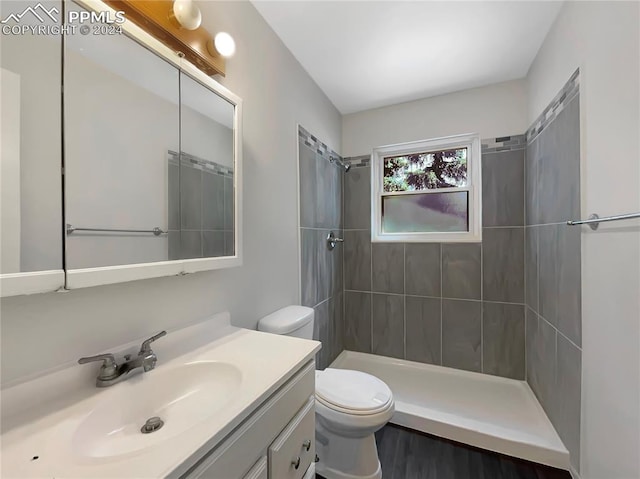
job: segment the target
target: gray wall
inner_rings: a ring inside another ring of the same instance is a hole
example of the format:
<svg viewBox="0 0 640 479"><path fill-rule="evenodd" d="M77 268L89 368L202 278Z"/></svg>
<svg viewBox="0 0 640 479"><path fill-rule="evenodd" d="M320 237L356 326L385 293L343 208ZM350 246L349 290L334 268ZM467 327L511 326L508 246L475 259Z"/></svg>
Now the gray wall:
<svg viewBox="0 0 640 479"><path fill-rule="evenodd" d="M580 114L577 78L575 74L526 135L529 139L526 158L526 294L526 326L527 380L571 454L572 465L578 470L580 461L581 363L581 228L565 225L566 219L580 218Z"/></svg>
<svg viewBox="0 0 640 479"><path fill-rule="evenodd" d="M326 368L343 349L343 247L339 242L332 252L327 247L326 237L332 230L338 237L342 237L342 209L343 169L329 159L340 157L303 128L299 126L299 186L300 216L299 228L301 259L301 304L314 308L315 312L314 339L322 341L322 350L318 353L316 366L320 369Z"/></svg>
<svg viewBox="0 0 640 479"><path fill-rule="evenodd" d="M470 244L438 243L424 244L370 243L370 167L365 157L350 158L353 168L345 175L344 206L345 237L344 268L345 296L345 349L364 352L521 379L525 378L524 245L524 135L483 140L483 242Z"/></svg>

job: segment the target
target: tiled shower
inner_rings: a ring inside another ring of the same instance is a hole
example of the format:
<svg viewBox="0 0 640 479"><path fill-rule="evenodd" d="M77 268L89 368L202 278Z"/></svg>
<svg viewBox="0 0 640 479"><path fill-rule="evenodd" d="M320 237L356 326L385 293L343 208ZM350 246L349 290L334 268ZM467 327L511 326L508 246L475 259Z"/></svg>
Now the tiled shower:
<svg viewBox="0 0 640 479"><path fill-rule="evenodd" d="M343 159L352 167L346 174L330 160L338 155L301 127L299 137L301 273L302 304L314 307L316 314L316 336L323 344L317 367L324 368L344 349L473 371L527 381L572 455L575 467L579 460L581 367L580 230L566 225L565 220L580 217L579 78L578 71L526 133L482 140L482 199L483 237L481 243L370 243L370 167L368 155ZM326 237L331 229L345 241L333 251L326 249Z"/></svg>

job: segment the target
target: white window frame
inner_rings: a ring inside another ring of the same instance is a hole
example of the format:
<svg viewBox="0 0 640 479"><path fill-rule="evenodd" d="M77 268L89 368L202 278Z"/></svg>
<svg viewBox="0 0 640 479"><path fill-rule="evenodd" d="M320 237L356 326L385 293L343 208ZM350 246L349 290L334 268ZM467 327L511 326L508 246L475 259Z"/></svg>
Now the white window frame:
<svg viewBox="0 0 640 479"><path fill-rule="evenodd" d="M377 147L373 149L371 157L371 242L413 242L417 243L448 242L482 242L481 147L479 135L475 134L464 134L452 136ZM469 191L469 232L425 232L383 233L382 228L382 197L394 195L383 191L383 180L384 174L383 161L385 157L406 155L431 151L468 147L469 154L467 162L467 186L463 188L441 188L437 192L458 191Z"/></svg>

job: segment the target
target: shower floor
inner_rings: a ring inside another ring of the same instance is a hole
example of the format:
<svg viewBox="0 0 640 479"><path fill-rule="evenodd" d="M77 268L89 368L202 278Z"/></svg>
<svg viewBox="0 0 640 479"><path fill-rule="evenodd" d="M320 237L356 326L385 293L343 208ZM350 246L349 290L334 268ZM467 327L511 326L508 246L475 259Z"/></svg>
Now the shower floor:
<svg viewBox="0 0 640 479"><path fill-rule="evenodd" d="M343 351L329 367L358 370L377 376L388 384L394 395L396 411L391 422L411 429L490 451L562 469L569 470L569 454L531 390L526 382L432 365L362 353Z"/></svg>

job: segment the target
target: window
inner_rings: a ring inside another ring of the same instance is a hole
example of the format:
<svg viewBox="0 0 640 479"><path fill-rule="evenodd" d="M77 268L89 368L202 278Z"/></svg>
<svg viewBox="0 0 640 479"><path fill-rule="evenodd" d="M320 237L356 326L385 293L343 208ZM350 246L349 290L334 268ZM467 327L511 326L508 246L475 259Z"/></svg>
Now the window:
<svg viewBox="0 0 640 479"><path fill-rule="evenodd" d="M481 242L481 196L480 141L477 135L460 135L449 137L374 148L372 155L372 242Z"/></svg>

